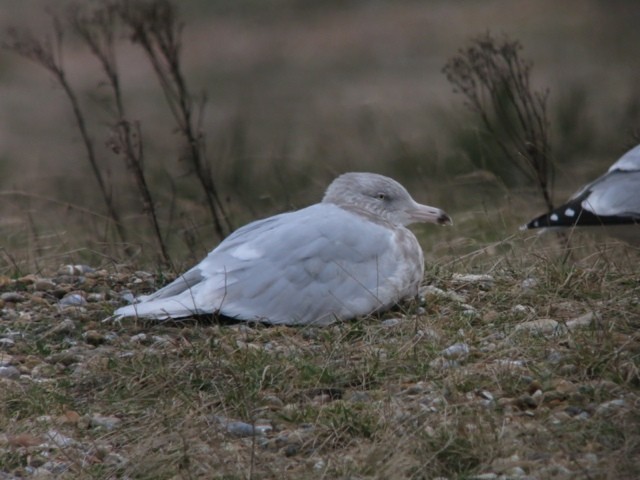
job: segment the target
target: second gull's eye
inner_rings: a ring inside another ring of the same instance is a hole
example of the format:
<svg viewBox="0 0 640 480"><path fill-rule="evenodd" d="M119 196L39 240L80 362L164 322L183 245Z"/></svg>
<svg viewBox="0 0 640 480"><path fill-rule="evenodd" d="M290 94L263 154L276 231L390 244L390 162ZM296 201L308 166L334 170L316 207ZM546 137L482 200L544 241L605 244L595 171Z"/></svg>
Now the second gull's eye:
<svg viewBox="0 0 640 480"><path fill-rule="evenodd" d="M385 200L387 198L385 194L383 193L379 193L375 196L380 200Z"/></svg>

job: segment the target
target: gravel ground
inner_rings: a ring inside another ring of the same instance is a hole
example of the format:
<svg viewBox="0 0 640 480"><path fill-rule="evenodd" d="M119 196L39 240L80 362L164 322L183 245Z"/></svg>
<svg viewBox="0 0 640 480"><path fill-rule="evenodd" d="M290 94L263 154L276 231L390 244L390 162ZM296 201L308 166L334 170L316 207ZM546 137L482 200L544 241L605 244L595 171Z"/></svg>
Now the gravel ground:
<svg viewBox="0 0 640 480"><path fill-rule="evenodd" d="M422 288L419 302L377 318L363 319L322 329L266 326L205 319L164 324L102 321L135 292L148 292L169 279L122 266L108 270L68 264L49 276L0 277L0 479L37 478L496 478L632 478L640 469L639 398L640 312L637 279L633 274L607 277L611 289L603 288L601 272L575 270L565 276L573 289L549 289L553 273L541 270L525 276L506 271L487 274L448 273Z"/></svg>

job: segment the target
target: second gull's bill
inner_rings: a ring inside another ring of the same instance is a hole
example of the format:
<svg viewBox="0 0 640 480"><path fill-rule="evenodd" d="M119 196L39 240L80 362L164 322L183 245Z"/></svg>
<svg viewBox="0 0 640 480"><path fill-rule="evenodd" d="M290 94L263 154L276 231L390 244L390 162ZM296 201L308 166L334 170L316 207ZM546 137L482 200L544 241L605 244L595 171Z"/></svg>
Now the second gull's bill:
<svg viewBox="0 0 640 480"><path fill-rule="evenodd" d="M640 237L640 144L626 153L617 161L613 164L605 174L583 187L569 199L566 203L550 212L535 218L521 227L521 229L581 227L606 226L609 232L635 244ZM617 229L613 227L628 227L623 229Z"/></svg>
<svg viewBox="0 0 640 480"><path fill-rule="evenodd" d="M180 318L201 314L219 314L240 320L280 324L324 325L388 309L402 300L416 295L424 272L423 252L416 238L406 225L419 222L450 224L452 220L444 211L415 202L403 186L388 177L370 173L346 173L335 179L328 188L321 202L303 209L274 216L248 224L226 238L197 265L163 288L133 304L117 309L114 318L133 317L160 319Z"/></svg>

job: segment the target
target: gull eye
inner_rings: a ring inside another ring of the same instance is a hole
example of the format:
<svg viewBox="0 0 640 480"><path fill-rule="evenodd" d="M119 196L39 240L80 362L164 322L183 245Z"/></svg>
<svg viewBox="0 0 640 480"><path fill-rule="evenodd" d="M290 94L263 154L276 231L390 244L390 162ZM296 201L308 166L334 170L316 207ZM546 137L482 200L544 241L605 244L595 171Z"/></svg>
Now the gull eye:
<svg viewBox="0 0 640 480"><path fill-rule="evenodd" d="M378 193L376 196L377 199L382 200L386 200L387 198L386 194L382 193Z"/></svg>

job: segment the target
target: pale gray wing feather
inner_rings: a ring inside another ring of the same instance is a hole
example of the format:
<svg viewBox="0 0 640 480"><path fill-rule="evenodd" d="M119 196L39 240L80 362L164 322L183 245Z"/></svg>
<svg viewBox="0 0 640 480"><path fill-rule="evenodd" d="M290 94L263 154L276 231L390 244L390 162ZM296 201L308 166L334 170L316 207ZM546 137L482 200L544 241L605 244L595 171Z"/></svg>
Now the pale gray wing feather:
<svg viewBox="0 0 640 480"><path fill-rule="evenodd" d="M582 206L595 214L599 216L627 216L640 218L640 171L623 171L617 170L606 174L598 179L583 190L591 192L582 202Z"/></svg>
<svg viewBox="0 0 640 480"><path fill-rule="evenodd" d="M246 319L264 320L274 323L329 323L338 318L349 318L383 308L416 290L422 274L422 253L415 237L406 228L393 229L332 205L321 204L288 214L260 228L252 228L224 242L200 264L200 271L214 289L220 289L220 273L226 278L223 295L214 295L221 300L218 308L224 315ZM409 249L413 267L408 273L404 262L408 252L395 243L398 236ZM212 291L207 287L202 290L204 299Z"/></svg>
<svg viewBox="0 0 640 480"><path fill-rule="evenodd" d="M140 298L139 301L148 301L175 296L193 287L202 281L204 278L199 268L192 268L192 269L181 275L172 282L152 294Z"/></svg>
<svg viewBox="0 0 640 480"><path fill-rule="evenodd" d="M201 262L177 278L172 282L152 294L141 297L138 300L146 302L175 296L193 288L208 278L207 272L203 272L202 267L207 264L208 257L215 253L218 249L223 250L242 243L246 239L254 236L263 235L282 220L282 216L289 215L285 213L250 223L235 231L228 237Z"/></svg>
<svg viewBox="0 0 640 480"><path fill-rule="evenodd" d="M608 182L612 178L619 178L615 175L624 174L631 174L640 172L640 144L627 152L614 163L610 167L606 173L600 177L579 189L570 199L578 198L586 192L594 189L598 185L603 182Z"/></svg>
<svg viewBox="0 0 640 480"><path fill-rule="evenodd" d="M617 170L624 171L629 171L640 170L640 144L627 152L609 168L609 173Z"/></svg>

